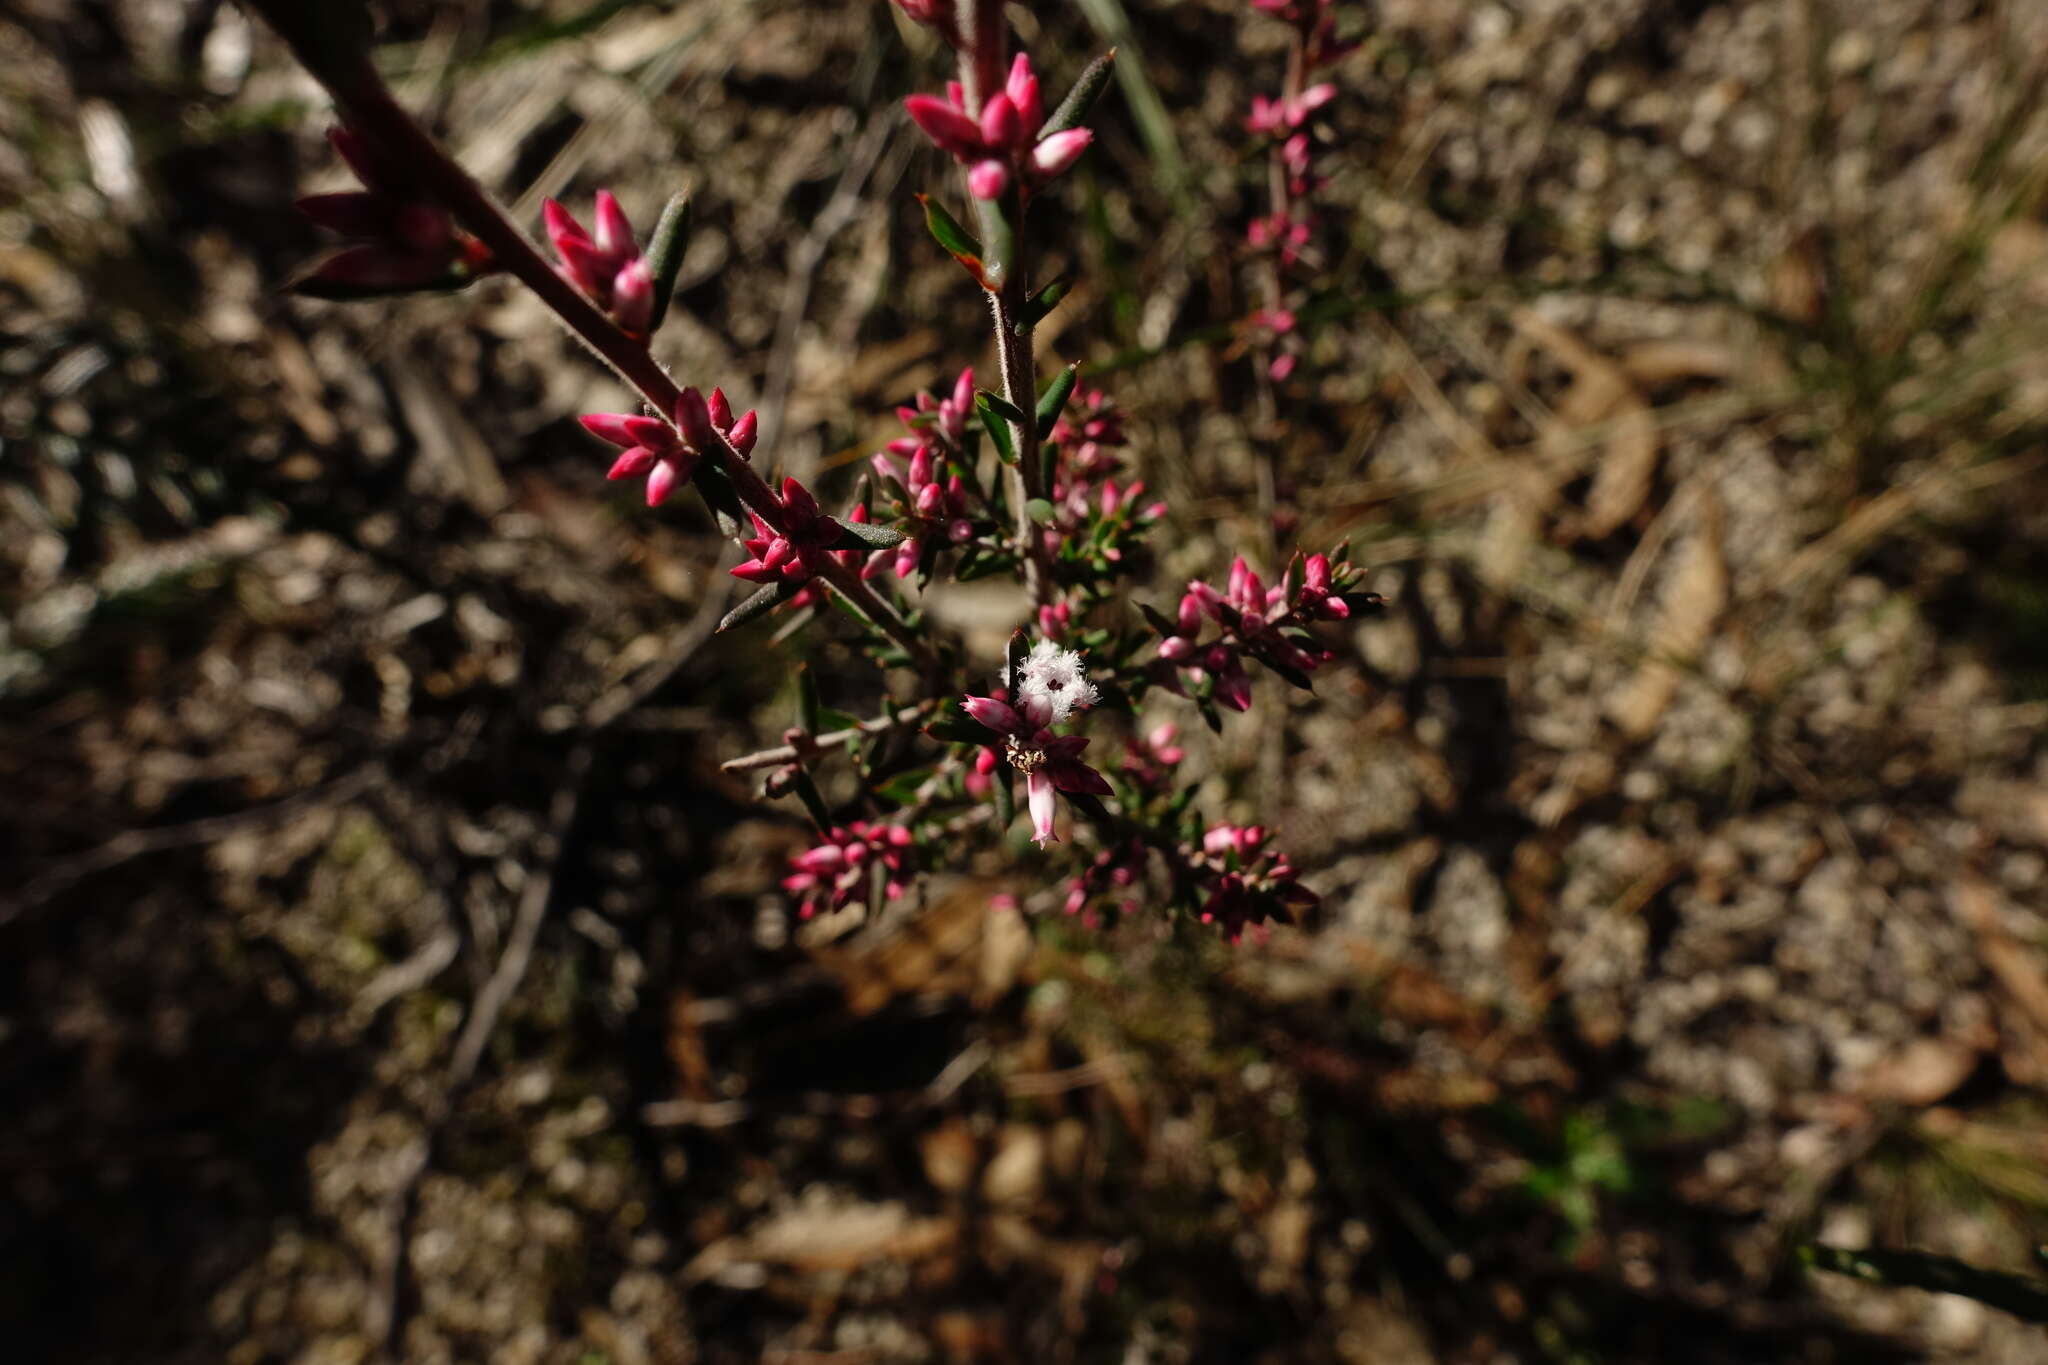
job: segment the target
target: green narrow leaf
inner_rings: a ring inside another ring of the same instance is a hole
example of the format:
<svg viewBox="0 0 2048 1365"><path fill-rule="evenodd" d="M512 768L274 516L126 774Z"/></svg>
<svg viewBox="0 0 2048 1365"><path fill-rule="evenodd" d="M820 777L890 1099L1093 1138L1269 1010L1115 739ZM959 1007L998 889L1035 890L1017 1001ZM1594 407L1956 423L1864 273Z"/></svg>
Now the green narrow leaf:
<svg viewBox="0 0 2048 1365"><path fill-rule="evenodd" d="M983 392L977 394L977 407L989 436L995 447L999 459L1006 465L1014 465L1017 459L1008 421L990 405L993 395Z"/></svg>
<svg viewBox="0 0 2048 1365"><path fill-rule="evenodd" d="M1037 429L1041 434L1048 433L1061 414L1076 385L1080 366L1078 362L1068 366L1055 376L1038 400L1036 411Z"/></svg>
<svg viewBox="0 0 2048 1365"><path fill-rule="evenodd" d="M991 293L1001 290L1014 269L1018 252L1014 193L1008 193L996 200L975 199L973 203L984 243L982 283Z"/></svg>
<svg viewBox="0 0 2048 1365"><path fill-rule="evenodd" d="M791 789L797 795L821 833L830 829L832 823L829 812L816 786L807 770L798 768L790 784Z"/></svg>
<svg viewBox="0 0 2048 1365"><path fill-rule="evenodd" d="M1019 335L1026 334L1048 315L1071 291L1071 278L1062 274L1026 299L1019 309L1016 327Z"/></svg>
<svg viewBox="0 0 2048 1365"><path fill-rule="evenodd" d="M722 618L715 633L720 633L747 623L763 615L795 594L795 589L786 583L775 583L763 587L737 605Z"/></svg>
<svg viewBox="0 0 2048 1365"><path fill-rule="evenodd" d="M933 769L928 766L913 769L894 775L875 788L876 795L898 806L910 805L922 784L931 777Z"/></svg>
<svg viewBox="0 0 2048 1365"><path fill-rule="evenodd" d="M1114 70L1117 50L1113 47L1089 64L1066 96L1043 124L1041 136L1078 127L1106 86Z"/></svg>
<svg viewBox="0 0 2048 1365"><path fill-rule="evenodd" d="M678 191L669 198L653 232L646 258L653 281L653 310L646 330L650 336L661 326L670 303L686 250L691 213L691 202L687 191Z"/></svg>
<svg viewBox="0 0 2048 1365"><path fill-rule="evenodd" d="M1020 423L1024 420L1024 412L1004 397L990 390L979 390L977 394L977 400L1011 422Z"/></svg>
<svg viewBox="0 0 2048 1365"><path fill-rule="evenodd" d="M797 719L799 727L807 734L814 736L821 732L821 708L814 671L806 664L798 669L798 702Z"/></svg>
<svg viewBox="0 0 2048 1365"><path fill-rule="evenodd" d="M995 806L998 838L1002 837L1014 822L1015 808L1011 769L1007 763L999 765L993 775L993 793Z"/></svg>
<svg viewBox="0 0 2048 1365"><path fill-rule="evenodd" d="M833 523L839 527L840 534L824 548L835 551L864 549L889 548L902 543L906 536L894 529L870 523L851 522L832 518Z"/></svg>
<svg viewBox="0 0 2048 1365"><path fill-rule="evenodd" d="M702 498L712 512L722 534L729 539L736 539L746 533L750 524L738 495L727 473L709 458L698 461L692 480Z"/></svg>
<svg viewBox="0 0 2048 1365"><path fill-rule="evenodd" d="M918 194L917 199L925 211L927 227L934 239L986 289L990 286L982 258L983 244L971 234L931 195Z"/></svg>

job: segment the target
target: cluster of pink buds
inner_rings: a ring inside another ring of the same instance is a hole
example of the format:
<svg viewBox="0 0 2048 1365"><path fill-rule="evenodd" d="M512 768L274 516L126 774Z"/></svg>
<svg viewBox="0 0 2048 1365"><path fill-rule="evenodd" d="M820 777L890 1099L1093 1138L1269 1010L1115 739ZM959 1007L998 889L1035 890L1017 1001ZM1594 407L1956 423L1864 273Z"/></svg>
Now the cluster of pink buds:
<svg viewBox="0 0 2048 1365"><path fill-rule="evenodd" d="M855 821L848 825L831 827L813 847L791 858L792 873L783 879L783 888L798 899L800 918L809 919L822 912L842 909L853 903L863 903L871 914L904 893L915 842L910 830L901 824ZM878 874L882 893L882 904L871 903Z"/></svg>
<svg viewBox="0 0 2048 1365"><path fill-rule="evenodd" d="M1333 656L1304 629L1310 621L1343 619L1381 603L1377 595L1349 590L1354 571L1340 551L1335 559L1328 555L1296 556L1282 582L1268 587L1240 556L1234 561L1225 592L1199 579L1189 583L1173 623L1160 622L1163 638L1158 648L1163 683L1178 692L1208 698L1237 711L1248 710L1252 683L1242 661L1247 654L1300 686L1307 686L1306 675ZM1212 623L1220 628L1218 638L1204 645L1205 627Z"/></svg>
<svg viewBox="0 0 2048 1365"><path fill-rule="evenodd" d="M653 416L603 413L585 415L579 420L593 435L623 449L607 473L612 481L645 475L647 505L658 506L692 473L697 460L721 438L743 457L751 451L757 434L757 415L752 410L735 420L723 392L715 388L708 402L694 387L685 387L679 397L674 425Z"/></svg>
<svg viewBox="0 0 2048 1365"><path fill-rule="evenodd" d="M753 558L729 570L734 577L761 583L783 583L799 587L807 584L828 564L826 545L840 538L840 527L820 509L812 494L794 478L784 479L780 501L784 525L779 531L750 511L757 535L742 542Z"/></svg>
<svg viewBox="0 0 2048 1365"><path fill-rule="evenodd" d="M595 197L595 234L588 233L572 214L552 198L544 200L543 211L547 235L559 259L559 272L631 336L646 338L655 307L655 285L652 270L642 254L629 221L611 191L599 190Z"/></svg>
<svg viewBox="0 0 2048 1365"><path fill-rule="evenodd" d="M1086 737L1054 735L1053 728L1098 700L1097 688L1087 680L1079 654L1042 639L1018 662L1005 697L968 696L962 707L973 720L1002 737L1003 753L1013 768L1026 774L1027 800L1036 841L1042 845L1055 841L1055 791L1100 796L1112 793L1106 778L1079 758L1089 742Z"/></svg>
<svg viewBox="0 0 2048 1365"><path fill-rule="evenodd" d="M1277 96L1255 95L1244 126L1254 134L1271 140L1273 170L1270 209L1247 224L1247 242L1255 252L1272 253L1276 262L1269 305L1246 320L1245 327L1262 347L1270 347L1295 333L1296 316L1282 301L1288 293L1285 276L1311 256L1317 223L1305 200L1325 182L1314 166L1319 140L1312 115L1335 99L1338 88L1329 82L1303 86L1309 74L1331 64L1358 44L1337 39L1332 0L1250 0L1254 7L1291 25L1295 29L1294 54L1289 64L1287 88ZM1276 351L1267 369L1275 381L1286 379L1299 360L1293 350Z"/></svg>
<svg viewBox="0 0 2048 1365"><path fill-rule="evenodd" d="M934 534L955 545L969 540L975 531L968 517L967 488L959 473L942 476L946 460L964 455L968 417L974 406L974 373L971 367L960 373L949 397L943 400L921 391L912 404L896 410L911 434L893 440L870 460L885 489L897 494L899 527L908 538L894 548L878 549L871 554L862 576L871 577L890 566L899 578L908 578L920 563L926 544ZM894 461L905 462L901 470Z"/></svg>
<svg viewBox="0 0 2048 1365"><path fill-rule="evenodd" d="M1294 922L1298 914L1319 904L1319 897L1299 883L1297 873L1285 856L1267 845L1267 832L1260 826L1243 827L1224 824L1211 827L1204 835L1201 856L1195 860L1195 874L1207 891L1197 917L1203 922L1217 925L1230 942L1237 942L1249 927L1263 937L1268 921Z"/></svg>
<svg viewBox="0 0 2048 1365"><path fill-rule="evenodd" d="M1163 789L1171 779L1173 769L1185 758L1185 751L1178 743L1179 728L1169 721L1155 726L1140 739L1127 740L1123 763L1124 773L1138 786L1153 790Z"/></svg>
<svg viewBox="0 0 2048 1365"><path fill-rule="evenodd" d="M1126 441L1122 414L1099 388L1075 393L1048 435L1058 457L1049 498L1056 511L1044 530L1048 548L1057 556L1064 552L1079 553L1105 567L1121 561L1130 532L1144 530L1168 512L1164 501L1144 501L1146 486L1141 480L1120 485L1111 477L1121 465L1117 451ZM1057 639L1066 621L1049 622L1041 609L1041 627Z"/></svg>
<svg viewBox="0 0 2048 1365"><path fill-rule="evenodd" d="M1148 850L1142 839L1133 838L1114 843L1102 849L1085 869L1070 881L1061 909L1068 915L1080 917L1086 928L1101 928L1101 915L1090 904L1105 896L1120 896L1113 907L1119 915L1135 915L1143 906L1135 891L1141 889L1148 862Z"/></svg>
<svg viewBox="0 0 2048 1365"><path fill-rule="evenodd" d="M1040 134L1046 117L1037 79L1027 55L1020 53L1015 58L1003 89L986 97L977 115L968 108L962 83L949 82L946 100L923 94L906 98L905 109L933 143L967 167L969 192L977 199L998 200L1016 183L1028 194L1068 170L1092 141L1092 131L1081 127Z"/></svg>
<svg viewBox="0 0 2048 1365"><path fill-rule="evenodd" d="M1049 434L1049 439L1060 448L1061 470L1073 477L1088 478L1114 471L1120 462L1116 452L1127 443L1122 413L1111 398L1099 389L1087 389L1072 396Z"/></svg>
<svg viewBox="0 0 2048 1365"><path fill-rule="evenodd" d="M330 129L329 140L353 171L365 189L308 196L297 201L297 210L310 221L356 243L324 257L292 285L298 292L318 297L349 297L459 286L492 269L491 253L480 242L457 229L447 209L410 191L400 178L378 164L363 140L345 128Z"/></svg>

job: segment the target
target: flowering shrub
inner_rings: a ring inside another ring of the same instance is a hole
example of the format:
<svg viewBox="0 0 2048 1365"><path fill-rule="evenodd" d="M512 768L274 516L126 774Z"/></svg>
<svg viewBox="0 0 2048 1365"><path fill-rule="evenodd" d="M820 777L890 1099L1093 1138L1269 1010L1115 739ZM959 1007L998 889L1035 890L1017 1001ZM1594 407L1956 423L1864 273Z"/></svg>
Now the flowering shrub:
<svg viewBox="0 0 2048 1365"><path fill-rule="evenodd" d="M269 0L259 5L334 95L346 125L333 140L366 189L302 201L307 216L353 241L300 279L301 291L333 298L461 286L487 273L506 272L532 290L642 395L643 412L586 414L583 427L613 450L610 479L644 479L646 504L658 508L689 484L750 556L730 572L753 588L720 629L837 602L857 620L857 644L877 669L910 665L927 689L920 700L864 722L824 710L807 672L785 745L727 764L732 771L765 771L765 793L798 797L817 828L783 883L805 917L857 907L874 914L910 890L919 872L958 863L969 837L1000 841L1020 858L1069 859L1063 908L1093 924L1166 906L1235 938L1315 904L1267 828L1205 823L1178 771L1187 758L1171 722L1131 738L1130 723L1151 688L1186 699L1211 727L1251 705L1250 661L1299 688L1335 654L1315 630L1376 606L1344 550L1295 554L1272 587L1240 556L1222 589L1190 581L1173 616L1128 605L1147 536L1169 513L1123 470L1129 436L1113 399L1066 367L1041 383L1033 332L1068 289L1064 279L1039 280L1030 206L1084 156L1094 137L1085 120L1112 73L1113 53L1094 61L1050 109L1031 58L1016 52L996 0L899 0L906 15L935 32L957 59L943 95L911 95L903 112L959 169L960 217L936 194L920 196L928 230L990 304L1000 371L991 387L964 369L943 398L926 392L898 410L906 432L874 453L854 489L833 493L753 468L757 414L734 414L721 388L678 387L648 350L666 312L688 227L688 204L673 200L645 244L612 193L597 193L589 227L553 199L542 210L551 263L393 101L371 67L360 31L335 13ZM1273 201L1247 235L1271 259L1270 298L1253 323L1276 341L1292 331L1292 271L1311 251L1316 112L1336 91L1306 78L1341 52L1326 2L1253 0L1297 31L1284 90L1255 102L1248 126L1273 142ZM919 609L929 584L994 576L1016 580L1030 600L997 685L981 691L975 663ZM870 767L867 740L916 726L930 741L907 771ZM860 778L859 812L831 808L813 772L846 761ZM1010 843L1020 776L1031 837L1042 856ZM1091 764L1090 745L1122 733L1120 762ZM1293 361L1283 354L1266 371L1284 379Z"/></svg>

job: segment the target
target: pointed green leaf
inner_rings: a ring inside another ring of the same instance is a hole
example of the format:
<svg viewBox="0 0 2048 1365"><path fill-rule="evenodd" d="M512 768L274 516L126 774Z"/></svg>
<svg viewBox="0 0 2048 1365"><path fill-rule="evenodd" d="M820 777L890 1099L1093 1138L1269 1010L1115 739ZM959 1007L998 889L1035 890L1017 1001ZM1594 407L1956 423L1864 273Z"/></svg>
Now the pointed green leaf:
<svg viewBox="0 0 2048 1365"><path fill-rule="evenodd" d="M1015 808L1011 768L1006 764L1000 764L992 776L992 782L998 838L1007 832L1015 819Z"/></svg>
<svg viewBox="0 0 2048 1365"><path fill-rule="evenodd" d="M1042 287L1028 298L1019 309L1015 326L1019 335L1026 334L1048 315L1071 291L1071 277L1062 275Z"/></svg>
<svg viewBox="0 0 2048 1365"><path fill-rule="evenodd" d="M932 196L920 194L916 197L925 210L927 227L934 239L985 288L990 287L982 258L982 243L971 234Z"/></svg>
<svg viewBox="0 0 2048 1365"><path fill-rule="evenodd" d="M791 789L797 795L819 831L823 833L831 828L832 823L829 811L807 770L798 768L790 784Z"/></svg>
<svg viewBox="0 0 2048 1365"><path fill-rule="evenodd" d="M648 267L653 279L653 310L646 330L650 336L662 325L686 251L691 212L690 198L687 191L678 191L669 198L655 228L646 257Z"/></svg>
<svg viewBox="0 0 2048 1365"><path fill-rule="evenodd" d="M1097 58L1085 69L1065 98L1047 119L1041 130L1041 136L1078 127L1106 86L1114 70L1116 50L1112 48Z"/></svg>
<svg viewBox="0 0 2048 1365"><path fill-rule="evenodd" d="M995 410L991 402L994 396L983 391L977 394L977 407L989 436L995 447L999 459L1006 465L1014 465L1017 459L1008 420Z"/></svg>
<svg viewBox="0 0 2048 1365"><path fill-rule="evenodd" d="M738 539L749 532L750 521L728 475L711 458L698 461L692 480L702 498L712 512L722 534L729 539Z"/></svg>
<svg viewBox="0 0 2048 1365"><path fill-rule="evenodd" d="M763 615L795 594L796 589L786 583L777 583L764 586L737 605L722 618L716 632L722 632L747 623Z"/></svg>
<svg viewBox="0 0 2048 1365"><path fill-rule="evenodd" d="M1078 362L1068 366L1055 376L1039 399L1036 410L1037 430L1041 433L1048 433L1058 419L1075 387L1080 366Z"/></svg>
<svg viewBox="0 0 2048 1365"><path fill-rule="evenodd" d="M799 727L808 734L815 736L821 731L821 708L814 670L807 665L798 669L798 698L797 721Z"/></svg>
<svg viewBox="0 0 2048 1365"><path fill-rule="evenodd" d="M853 522L830 518L840 531L839 535L824 548L834 551L891 548L901 543L906 537L899 531L873 523Z"/></svg>
<svg viewBox="0 0 2048 1365"><path fill-rule="evenodd" d="M979 390L977 394L977 400L1009 421L1022 424L1025 415L1021 409L1004 397L989 390Z"/></svg>

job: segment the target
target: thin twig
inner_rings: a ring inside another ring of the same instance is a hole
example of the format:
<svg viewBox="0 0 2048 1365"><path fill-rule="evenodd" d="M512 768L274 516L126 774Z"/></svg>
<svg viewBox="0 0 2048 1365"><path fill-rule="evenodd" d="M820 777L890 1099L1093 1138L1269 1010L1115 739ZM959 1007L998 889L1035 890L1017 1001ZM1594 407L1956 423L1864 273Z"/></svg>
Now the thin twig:
<svg viewBox="0 0 2048 1365"><path fill-rule="evenodd" d="M866 736L890 732L911 726L929 716L935 708L936 702L927 701L901 710L890 716L872 718L852 727L815 736L804 746L807 751L840 747ZM726 761L721 764L721 771L732 773L756 770L794 761L802 756L795 745L782 745Z"/></svg>
<svg viewBox="0 0 2048 1365"><path fill-rule="evenodd" d="M474 178L442 150L392 95L364 50L338 55L309 38L308 22L296 0L248 0L281 33L305 67L327 88L351 128L392 164L404 167L420 187L491 251L495 264L531 289L559 320L647 401L664 420L674 424L681 391L641 341L629 336L556 271ZM927 671L935 662L930 646L911 631L898 613L859 579L857 571L827 557L818 575ZM724 472L745 504L775 531L787 529L780 497L721 433L703 459Z"/></svg>

